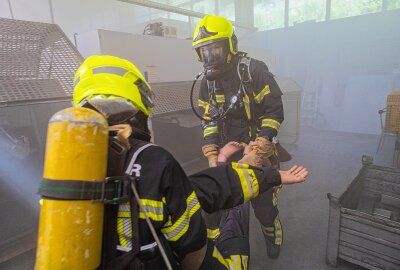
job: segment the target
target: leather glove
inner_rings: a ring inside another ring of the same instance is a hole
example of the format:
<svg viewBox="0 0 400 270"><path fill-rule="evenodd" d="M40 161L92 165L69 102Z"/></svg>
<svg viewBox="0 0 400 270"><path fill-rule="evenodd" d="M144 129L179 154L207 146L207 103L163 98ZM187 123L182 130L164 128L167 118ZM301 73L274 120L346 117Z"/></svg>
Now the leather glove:
<svg viewBox="0 0 400 270"><path fill-rule="evenodd" d="M208 159L209 165L209 167L215 167L217 166L218 150L218 145L214 144L207 144L202 147L202 149L204 156Z"/></svg>
<svg viewBox="0 0 400 270"><path fill-rule="evenodd" d="M251 141L249 144L251 151L247 154L240 160L237 162L240 163L247 164L258 167L270 167L271 165L271 161L270 163L269 158L275 154L275 149L274 144L265 138L263 137L258 137L254 140L256 141Z"/></svg>

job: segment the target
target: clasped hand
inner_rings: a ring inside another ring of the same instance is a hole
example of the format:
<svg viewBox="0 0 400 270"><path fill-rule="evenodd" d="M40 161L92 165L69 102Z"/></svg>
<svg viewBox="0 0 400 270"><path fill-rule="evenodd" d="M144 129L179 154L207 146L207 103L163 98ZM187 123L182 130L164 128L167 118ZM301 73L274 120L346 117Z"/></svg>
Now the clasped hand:
<svg viewBox="0 0 400 270"><path fill-rule="evenodd" d="M308 172L307 168L302 166L295 165L288 170L279 170L280 175L282 184L292 184L304 182L307 176L308 176ZM251 146L239 142L231 141L225 145L219 150L218 157L218 162L227 162L232 155L240 150L244 150L244 155L248 155L252 151Z"/></svg>

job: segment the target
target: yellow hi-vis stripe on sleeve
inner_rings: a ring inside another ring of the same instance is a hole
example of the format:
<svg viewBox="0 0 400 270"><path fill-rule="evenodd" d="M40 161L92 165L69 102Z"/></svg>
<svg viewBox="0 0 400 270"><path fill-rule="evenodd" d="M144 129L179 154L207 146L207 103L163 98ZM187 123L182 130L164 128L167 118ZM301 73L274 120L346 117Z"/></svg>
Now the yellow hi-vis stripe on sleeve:
<svg viewBox="0 0 400 270"><path fill-rule="evenodd" d="M200 205L197 198L195 193L193 191L186 200L187 206L187 208L180 218L173 224L171 226L162 228L161 230L165 237L170 241L176 241L180 239L187 231L189 227L191 217L200 209Z"/></svg>
<svg viewBox="0 0 400 270"><path fill-rule="evenodd" d="M257 196L259 192L259 186L258 181L253 170L249 169L249 165L247 164L242 164L233 162L232 167L236 172L238 174L239 178L241 184L244 197L244 200L247 201Z"/></svg>
<svg viewBox="0 0 400 270"><path fill-rule="evenodd" d="M248 256L244 255L238 255L240 254L234 255L230 255L230 258L224 258L217 248L215 246L213 252L213 257L219 261L226 269L231 270L247 270L248 268Z"/></svg>
<svg viewBox="0 0 400 270"><path fill-rule="evenodd" d="M207 229L207 238L212 239L216 239L220 234L220 229L218 228L216 229Z"/></svg>
<svg viewBox="0 0 400 270"><path fill-rule="evenodd" d="M131 209L129 203L124 203L119 205L117 217L117 231L119 239L120 244L122 247L131 248L132 244L132 232ZM165 198L162 198L162 201L151 200L147 199L140 199L141 203L147 215L151 220L156 221L164 221L164 210ZM144 213L141 210L138 218L145 219Z"/></svg>
<svg viewBox="0 0 400 270"><path fill-rule="evenodd" d="M164 204L162 201L158 201L146 199L140 199L141 203L146 213L149 218L155 221L163 221L164 217L163 212L164 214ZM140 210L139 216L140 218L145 219L145 214L141 211Z"/></svg>
<svg viewBox="0 0 400 270"><path fill-rule="evenodd" d="M210 126L212 127L208 127L204 129L203 134L204 134L203 136L204 138L210 135L218 133L218 129L217 126Z"/></svg>
<svg viewBox="0 0 400 270"><path fill-rule="evenodd" d="M119 240L119 244L123 247L127 248L131 247L132 243L131 241L132 239L131 221L130 218L118 218L117 221L117 231Z"/></svg>
<svg viewBox="0 0 400 270"><path fill-rule="evenodd" d="M117 230L118 238L119 238L119 242L122 247L131 248L132 231L131 218L130 206L129 203L123 203L118 206Z"/></svg>
<svg viewBox="0 0 400 270"><path fill-rule="evenodd" d="M244 93L243 99L246 115L248 120L251 120L250 105L250 100L246 93Z"/></svg>
<svg viewBox="0 0 400 270"><path fill-rule="evenodd" d="M213 252L213 257L217 259L226 269L230 269L228 262L226 261L225 260L222 255L215 246Z"/></svg>
<svg viewBox="0 0 400 270"><path fill-rule="evenodd" d="M276 245L280 245L282 244L282 240L283 236L282 237L283 232L282 231L282 226L279 217L277 216L274 221L275 235L275 243Z"/></svg>
<svg viewBox="0 0 400 270"><path fill-rule="evenodd" d="M274 129L278 131L279 131L280 125L281 124L277 121L273 119L269 118L266 118L262 119L262 125L260 126L265 127L269 127Z"/></svg>
<svg viewBox="0 0 400 270"><path fill-rule="evenodd" d="M264 97L271 93L268 83L260 92L260 93L255 96L254 99L256 103L261 103Z"/></svg>
<svg viewBox="0 0 400 270"><path fill-rule="evenodd" d="M202 100L198 99L198 106L204 108L205 109L208 104L208 103Z"/></svg>
<svg viewBox="0 0 400 270"><path fill-rule="evenodd" d="M225 101L225 96L222 94L218 94L220 95L215 95L216 99L216 102L219 103L224 103Z"/></svg>
<svg viewBox="0 0 400 270"><path fill-rule="evenodd" d="M141 199L141 203L149 218L155 221L163 221L164 217L163 212L164 214L164 204L162 201L158 201L146 199ZM128 204L121 204L119 207L118 213L118 217L125 218L130 218L131 216L130 205ZM141 211L140 210L139 216L140 218L145 219L145 214Z"/></svg>

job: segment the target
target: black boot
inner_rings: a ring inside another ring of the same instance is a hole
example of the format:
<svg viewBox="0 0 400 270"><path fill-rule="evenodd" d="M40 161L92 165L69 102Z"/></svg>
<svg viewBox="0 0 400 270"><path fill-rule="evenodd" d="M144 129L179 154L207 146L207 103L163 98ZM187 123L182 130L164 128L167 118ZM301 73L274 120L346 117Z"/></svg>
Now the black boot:
<svg viewBox="0 0 400 270"><path fill-rule="evenodd" d="M264 235L265 240L266 244L267 252L269 258L274 259L278 258L280 254L280 245L275 244L275 240L274 237L269 237Z"/></svg>

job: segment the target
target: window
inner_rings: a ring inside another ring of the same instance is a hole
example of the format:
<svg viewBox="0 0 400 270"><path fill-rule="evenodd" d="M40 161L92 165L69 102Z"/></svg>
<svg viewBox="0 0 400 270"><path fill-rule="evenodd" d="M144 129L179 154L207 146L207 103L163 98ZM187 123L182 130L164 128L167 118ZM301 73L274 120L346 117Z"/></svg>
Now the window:
<svg viewBox="0 0 400 270"><path fill-rule="evenodd" d="M173 6L177 6L182 4L185 3L190 2L187 0L168 0L168 4Z"/></svg>
<svg viewBox="0 0 400 270"><path fill-rule="evenodd" d="M284 26L285 6L285 0L254 0L254 26L258 28L259 31L285 27Z"/></svg>
<svg viewBox="0 0 400 270"><path fill-rule="evenodd" d="M352 1L344 0L332 0L331 5L331 19L337 19L341 18L354 16L371 13L380 12L382 9L382 4L383 4L382 0L350 0Z"/></svg>
<svg viewBox="0 0 400 270"><path fill-rule="evenodd" d="M387 0L387 10L399 9L400 7L400 0Z"/></svg>
<svg viewBox="0 0 400 270"><path fill-rule="evenodd" d="M183 21L187 22L189 21L188 16L175 13L170 12L170 17L168 18L175 20ZM188 5L183 5L178 8L180 8L188 10L190 10L190 6Z"/></svg>
<svg viewBox="0 0 400 270"><path fill-rule="evenodd" d="M294 1L289 1L289 26L293 26L297 23L313 20L318 21L322 21L325 19L326 7L326 0L298 0Z"/></svg>
<svg viewBox="0 0 400 270"><path fill-rule="evenodd" d="M193 4L193 11L200 12L206 14L215 14L215 1L205 0L201 1L200 1Z"/></svg>
<svg viewBox="0 0 400 270"><path fill-rule="evenodd" d="M219 12L218 16L219 15L226 17L229 20L234 21L235 19L235 5L234 1L228 0L219 0L218 2Z"/></svg>

